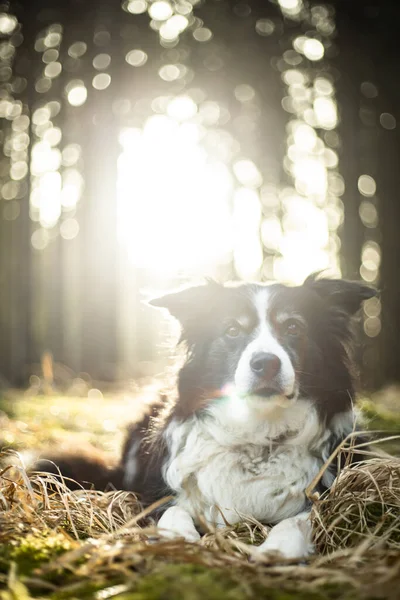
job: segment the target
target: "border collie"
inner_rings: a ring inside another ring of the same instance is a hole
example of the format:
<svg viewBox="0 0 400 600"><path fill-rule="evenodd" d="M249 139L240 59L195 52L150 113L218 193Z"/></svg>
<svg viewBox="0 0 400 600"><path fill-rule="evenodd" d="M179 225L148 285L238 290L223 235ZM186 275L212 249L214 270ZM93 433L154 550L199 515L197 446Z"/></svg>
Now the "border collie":
<svg viewBox="0 0 400 600"><path fill-rule="evenodd" d="M120 470L123 475L122 487L142 494L149 503L171 493L173 500L157 522L161 533L168 537L183 537L189 541L198 540L203 526L218 527L237 523L247 516L273 526L266 541L258 549L259 553L280 552L285 558L301 558L312 552L309 504L305 491L332 452L354 429L353 399L354 383L351 360L351 317L358 311L363 301L376 295L376 291L360 283L310 276L302 286L290 287L279 284L241 284L225 286L212 282L165 295L149 303L166 310L181 323L181 341L187 347L187 357L179 373L176 397L153 409L153 415L132 427L126 442ZM335 477L335 470L331 468L324 473L320 486L328 489Z"/></svg>
<svg viewBox="0 0 400 600"><path fill-rule="evenodd" d="M152 495L152 501L169 492L174 496L173 505L167 508L158 524L165 536L182 536L191 542L200 538L198 527L205 523L212 527L235 523L247 516L275 525L259 552L280 551L285 557L298 558L311 552L308 504L305 491L331 453L354 428L353 401L354 394L351 361L351 319L364 301L377 293L361 283L316 278L312 276L301 286L242 284L228 287L211 282L203 286L190 288L155 299L151 304L168 310L182 325L182 340L187 345L187 359L179 373L177 395L153 422L151 428L147 422L128 438L124 454L124 487ZM325 489L332 484L335 474L330 468L321 479Z"/></svg>

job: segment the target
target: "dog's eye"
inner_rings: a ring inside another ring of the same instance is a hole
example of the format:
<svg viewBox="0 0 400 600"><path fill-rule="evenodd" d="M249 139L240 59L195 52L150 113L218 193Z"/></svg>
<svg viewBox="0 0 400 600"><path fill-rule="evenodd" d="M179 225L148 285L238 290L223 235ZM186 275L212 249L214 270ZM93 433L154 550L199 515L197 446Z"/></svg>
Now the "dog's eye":
<svg viewBox="0 0 400 600"><path fill-rule="evenodd" d="M231 323L225 330L225 334L229 337L234 338L239 336L242 330L240 324L235 322L236 323Z"/></svg>
<svg viewBox="0 0 400 600"><path fill-rule="evenodd" d="M301 334L303 329L301 324L297 321L292 319L288 320L282 324L282 334L287 335L295 337Z"/></svg>

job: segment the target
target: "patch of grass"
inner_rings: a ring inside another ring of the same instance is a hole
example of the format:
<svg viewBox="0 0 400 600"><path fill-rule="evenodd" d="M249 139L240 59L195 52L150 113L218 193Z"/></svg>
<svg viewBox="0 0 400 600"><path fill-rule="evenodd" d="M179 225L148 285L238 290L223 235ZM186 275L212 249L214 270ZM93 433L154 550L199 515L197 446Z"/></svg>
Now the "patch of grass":
<svg viewBox="0 0 400 600"><path fill-rule="evenodd" d="M74 397L68 398L61 396L50 397L46 396L17 396L11 395L2 401L3 415L0 419L2 423L0 438L0 447L20 450L29 449L36 450L44 446L64 444L74 445L88 443L112 453L117 453L121 444L125 425L128 420L134 419L141 405L140 398L103 397L99 396L94 399Z"/></svg>

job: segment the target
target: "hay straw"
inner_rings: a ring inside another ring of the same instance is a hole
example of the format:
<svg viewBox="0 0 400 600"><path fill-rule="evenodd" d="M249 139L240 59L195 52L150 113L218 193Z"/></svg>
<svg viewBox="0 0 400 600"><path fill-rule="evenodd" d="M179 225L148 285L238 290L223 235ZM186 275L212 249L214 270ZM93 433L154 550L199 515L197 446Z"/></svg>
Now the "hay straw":
<svg viewBox="0 0 400 600"><path fill-rule="evenodd" d="M47 473L35 473L29 476L22 464L18 464L19 454L13 453L16 464L7 466L0 473L0 499L3 509L0 513L0 543L13 539L14 534L19 535L23 532L28 532L33 528L41 530L48 528L53 530L60 527L72 533L77 540L86 537L97 537L105 533L114 533L143 510L134 493L120 491L102 492L83 489L73 492L68 489L67 482Z"/></svg>
<svg viewBox="0 0 400 600"><path fill-rule="evenodd" d="M334 483L330 491L317 501L313 509L314 540L319 552L326 553L340 548L356 546L360 544L368 550L374 547L396 549L400 550L400 460L395 458L391 459L374 458L349 468L345 468Z"/></svg>
<svg viewBox="0 0 400 600"><path fill-rule="evenodd" d="M21 579L30 592L50 595L54 592L67 598L86 598L83 589L89 585L102 591L89 597L98 599L115 598L137 588L148 574L156 578L168 568L183 567L216 571L218 581L226 577L235 582L243 598L270 597L268 590L279 590L294 594L304 590L306 599L318 593L317 599L334 596L325 595L325 586L348 590L350 598L382 597L396 599L400 583L400 459L372 458L352 468L345 467L329 492L314 502L312 514L317 555L311 558L306 566L275 559L262 562L252 562L252 544L258 545L268 535L268 528L253 520L248 520L239 525L208 532L196 545L180 540L163 540L149 517L149 509L144 511L134 494L125 492L70 491L63 482L49 474L34 474L29 477L21 464L5 468L0 474L0 543L16 548L27 535L61 534L67 540L66 551L51 557ZM0 575L0 582L7 583L7 575Z"/></svg>

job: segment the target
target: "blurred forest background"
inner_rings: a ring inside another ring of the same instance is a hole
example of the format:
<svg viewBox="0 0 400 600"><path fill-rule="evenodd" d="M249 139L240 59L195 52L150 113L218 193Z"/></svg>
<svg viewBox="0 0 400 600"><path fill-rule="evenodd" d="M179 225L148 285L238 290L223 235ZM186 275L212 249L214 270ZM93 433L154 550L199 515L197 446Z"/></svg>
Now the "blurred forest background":
<svg viewBox="0 0 400 600"><path fill-rule="evenodd" d="M321 269L379 286L382 298L366 302L360 324L362 342L358 356L364 388L375 389L400 379L400 278L397 260L400 252L400 146L399 123L400 92L398 35L400 4L387 0L337 0L329 2L298 0L13 0L0 3L0 372L3 386L39 385L39 375L53 356L55 376L68 387L91 378L98 381L121 381L159 373L168 354L161 346L167 332L162 316L142 305L143 297L207 275L222 279L255 279L301 283L310 272Z"/></svg>

